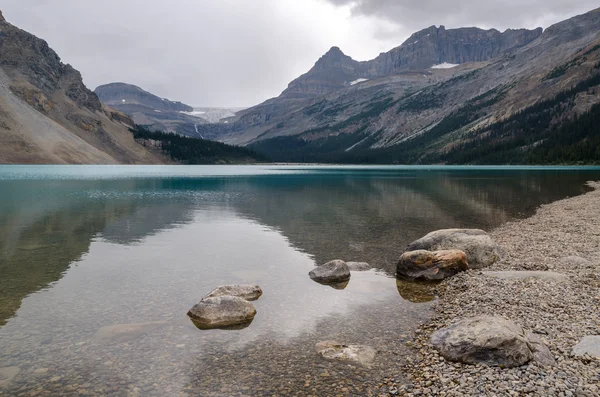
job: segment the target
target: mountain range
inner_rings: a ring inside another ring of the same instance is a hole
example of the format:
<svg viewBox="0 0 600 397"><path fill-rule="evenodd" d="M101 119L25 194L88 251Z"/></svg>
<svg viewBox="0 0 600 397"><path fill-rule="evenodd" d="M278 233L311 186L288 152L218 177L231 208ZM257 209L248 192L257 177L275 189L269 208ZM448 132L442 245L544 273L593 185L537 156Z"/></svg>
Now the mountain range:
<svg viewBox="0 0 600 397"><path fill-rule="evenodd" d="M600 54L600 8L556 24L546 29L497 31L474 28L448 29L433 26L414 34L400 46L367 62L356 62L335 46L316 62L312 69L290 83L280 96L240 112L227 124L206 124L198 127L203 136L238 145L247 145L277 161L372 163L497 163L600 162L600 155L588 151L583 157L573 154L589 147L598 139L599 131L579 128L582 122L591 125L598 116L600 99L598 81Z"/></svg>
<svg viewBox="0 0 600 397"><path fill-rule="evenodd" d="M600 163L600 8L542 29L486 30L475 28L448 29L432 26L415 33L401 45L368 61L358 62L333 46L309 71L290 82L281 95L244 110L196 108L160 97L128 83L110 83L91 91L83 84L80 72L64 64L46 42L6 22L0 13L0 163L168 163L188 160L221 161L205 154L214 149L223 154L231 149L173 138L158 131L248 147L251 151L232 150L233 158L262 159L290 162L492 164ZM189 144L195 149L187 152L182 148Z"/></svg>

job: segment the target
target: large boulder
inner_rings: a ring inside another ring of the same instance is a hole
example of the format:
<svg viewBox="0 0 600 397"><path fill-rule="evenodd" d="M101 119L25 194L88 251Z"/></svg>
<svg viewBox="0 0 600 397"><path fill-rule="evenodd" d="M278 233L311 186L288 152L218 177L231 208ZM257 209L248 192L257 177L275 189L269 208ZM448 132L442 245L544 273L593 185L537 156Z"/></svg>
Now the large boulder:
<svg viewBox="0 0 600 397"><path fill-rule="evenodd" d="M223 296L234 296L242 298L249 301L253 301L258 299L262 294L262 289L258 285L248 284L236 284L232 285L219 286L205 296L205 298Z"/></svg>
<svg viewBox="0 0 600 397"><path fill-rule="evenodd" d="M548 349L536 335L526 331L520 326L513 322L500 317L486 316L480 316L461 320L455 324L437 331L433 333L430 340L432 344L446 360L472 364L481 363L493 366L515 367L523 365L533 360L543 365L554 365L554 359Z"/></svg>
<svg viewBox="0 0 600 397"><path fill-rule="evenodd" d="M326 284L333 284L342 283L349 280L351 275L348 267L344 261L340 260L334 260L317 267L311 271L309 273L310 278L318 282Z"/></svg>
<svg viewBox="0 0 600 397"><path fill-rule="evenodd" d="M362 345L347 345L334 341L324 341L316 344L315 348L318 354L329 360L338 361L357 364L368 367L372 365L375 359L376 354L376 350L371 347Z"/></svg>
<svg viewBox="0 0 600 397"><path fill-rule="evenodd" d="M252 321L256 313L255 307L249 302L243 298L232 296L220 296L216 297L210 297L204 298L197 304L192 307L187 314L198 328L203 329L242 327L249 325Z"/></svg>
<svg viewBox="0 0 600 397"><path fill-rule="evenodd" d="M471 269L478 269L488 267L498 260L499 256L496 245L485 231L477 229L445 229L436 231L430 233L420 239L408 244L407 251L424 250L434 251L441 250L457 249L465 252L467 256L467 261Z"/></svg>
<svg viewBox="0 0 600 397"><path fill-rule="evenodd" d="M432 252L424 250L417 250L404 253L397 264L397 277L413 281L438 281L454 275L458 273L469 269L465 252L458 250L445 250Z"/></svg>

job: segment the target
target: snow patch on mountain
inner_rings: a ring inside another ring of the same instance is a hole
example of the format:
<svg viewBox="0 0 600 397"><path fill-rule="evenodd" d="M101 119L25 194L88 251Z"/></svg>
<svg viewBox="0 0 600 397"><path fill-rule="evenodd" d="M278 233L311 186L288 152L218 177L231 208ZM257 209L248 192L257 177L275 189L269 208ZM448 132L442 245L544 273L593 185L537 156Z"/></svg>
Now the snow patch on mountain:
<svg viewBox="0 0 600 397"><path fill-rule="evenodd" d="M351 86L367 81L369 80L364 78L360 78L351 82L350 83Z"/></svg>
<svg viewBox="0 0 600 397"><path fill-rule="evenodd" d="M433 69L448 69L453 68L459 66L459 64L453 64L445 62L444 63L435 65L430 68Z"/></svg>

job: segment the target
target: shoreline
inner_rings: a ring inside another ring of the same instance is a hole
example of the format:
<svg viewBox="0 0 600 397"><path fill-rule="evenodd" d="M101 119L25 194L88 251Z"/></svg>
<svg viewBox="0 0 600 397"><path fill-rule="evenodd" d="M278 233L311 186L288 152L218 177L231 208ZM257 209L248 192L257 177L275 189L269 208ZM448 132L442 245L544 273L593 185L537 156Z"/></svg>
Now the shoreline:
<svg viewBox="0 0 600 397"><path fill-rule="evenodd" d="M490 235L500 248L501 260L484 271L549 271L562 274L561 279L506 279L490 277L479 270L471 270L446 279L437 288L439 298L433 306L431 318L416 330L413 341L408 343L414 348L414 354L407 358L408 364L399 370L408 374L409 384L402 385L394 383L395 373L384 380L378 395L423 396L431 395L448 396L522 396L600 396L600 359L576 358L571 355L572 348L585 336L600 334L600 186L600 182L587 182L593 191L540 206L532 217L506 223L491 231ZM430 345L429 338L434 331L454 323L463 317L494 315L512 320L538 335L548 347L556 360L556 366L545 367L533 362L517 368L503 369L480 364L472 365L448 362Z"/></svg>

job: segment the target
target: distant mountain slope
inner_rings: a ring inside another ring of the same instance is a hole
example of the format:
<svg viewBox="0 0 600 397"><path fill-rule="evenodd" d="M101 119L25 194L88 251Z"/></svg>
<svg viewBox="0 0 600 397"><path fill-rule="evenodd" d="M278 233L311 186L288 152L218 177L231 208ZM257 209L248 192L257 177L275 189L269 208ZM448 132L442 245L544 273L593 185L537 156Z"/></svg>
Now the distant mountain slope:
<svg viewBox="0 0 600 397"><path fill-rule="evenodd" d="M400 46L380 55L371 61L359 62L345 55L338 47L334 47L321 57L310 71L291 82L281 96L288 98L307 98L326 94L342 88L360 79L370 79L382 77L409 70L426 70L435 65L446 63L457 64L488 61L529 43L542 34L542 29L530 30L508 30L502 33L494 29L484 30L477 28L463 28L446 30L444 26L437 27L432 26L414 34Z"/></svg>
<svg viewBox="0 0 600 397"><path fill-rule="evenodd" d="M98 96L101 102L113 107L124 105L138 105L161 111L172 112L176 112L185 111L190 112L194 110L191 106L178 102L171 101L165 98L161 98L144 90L137 86L124 83L112 83L97 87L94 91Z"/></svg>
<svg viewBox="0 0 600 397"><path fill-rule="evenodd" d="M518 153L533 153L534 148L543 147L548 138L563 130L559 128L590 112L593 106L600 103L600 87L595 78L600 72L600 8L551 26L531 41L538 31L522 31L517 45L506 52L499 50L495 52L498 56L482 62L469 62L440 69L414 70L396 70L392 75L370 79L312 98L289 98L284 95L239 113L237 120L226 127L207 125L201 127L204 134L223 141L246 144L276 161L374 162L379 163L450 163L539 162L541 157L522 156ZM337 59L334 65L350 72L352 63L339 50L328 56ZM526 125L534 122L539 117L545 124L532 129ZM445 58L435 62L459 63L460 58ZM524 112L532 116L525 122L519 119L518 115ZM512 152L501 156L489 154L499 150ZM349 74L341 80L357 77ZM487 147L488 153L477 149ZM427 64L433 61L425 56Z"/></svg>
<svg viewBox="0 0 600 397"><path fill-rule="evenodd" d="M85 87L79 73L69 65L62 64L57 54L42 40L8 23L0 13L0 163L87 163L102 164L125 163L162 163L169 160L137 144L128 130L133 124L131 119L122 113L103 106L96 95Z"/></svg>
<svg viewBox="0 0 600 397"><path fill-rule="evenodd" d="M198 131L198 126L207 123L228 123L227 119L235 116L235 112L242 109L226 108L211 108L207 107L195 108L180 102L173 102L159 97L136 86L124 83L112 83L96 87L95 92L102 102L130 116L136 124L145 126L153 130L169 132L192 137L203 138L202 134Z"/></svg>
<svg viewBox="0 0 600 397"><path fill-rule="evenodd" d="M458 73L480 67L494 59L517 50L538 38L542 33L542 29L529 30L523 29L500 32L494 29L486 30L475 28L448 29L432 26L414 34L400 46L369 61L359 62L346 55L337 47L333 47L306 73L291 82L281 95L256 106L237 113L236 118L227 125L206 125L199 128L203 136L236 144L247 144L273 136L294 135L323 124L314 118L294 117L294 123L288 123L289 128L281 128L282 123L298 110L306 108L311 115L319 116L321 104L333 97L345 96L344 105L334 106L333 110L338 120L362 111L358 105L373 101L372 94L362 92L366 87L374 96L383 90L396 91L396 95L404 95L449 78ZM326 116L332 114L329 110L323 109Z"/></svg>

